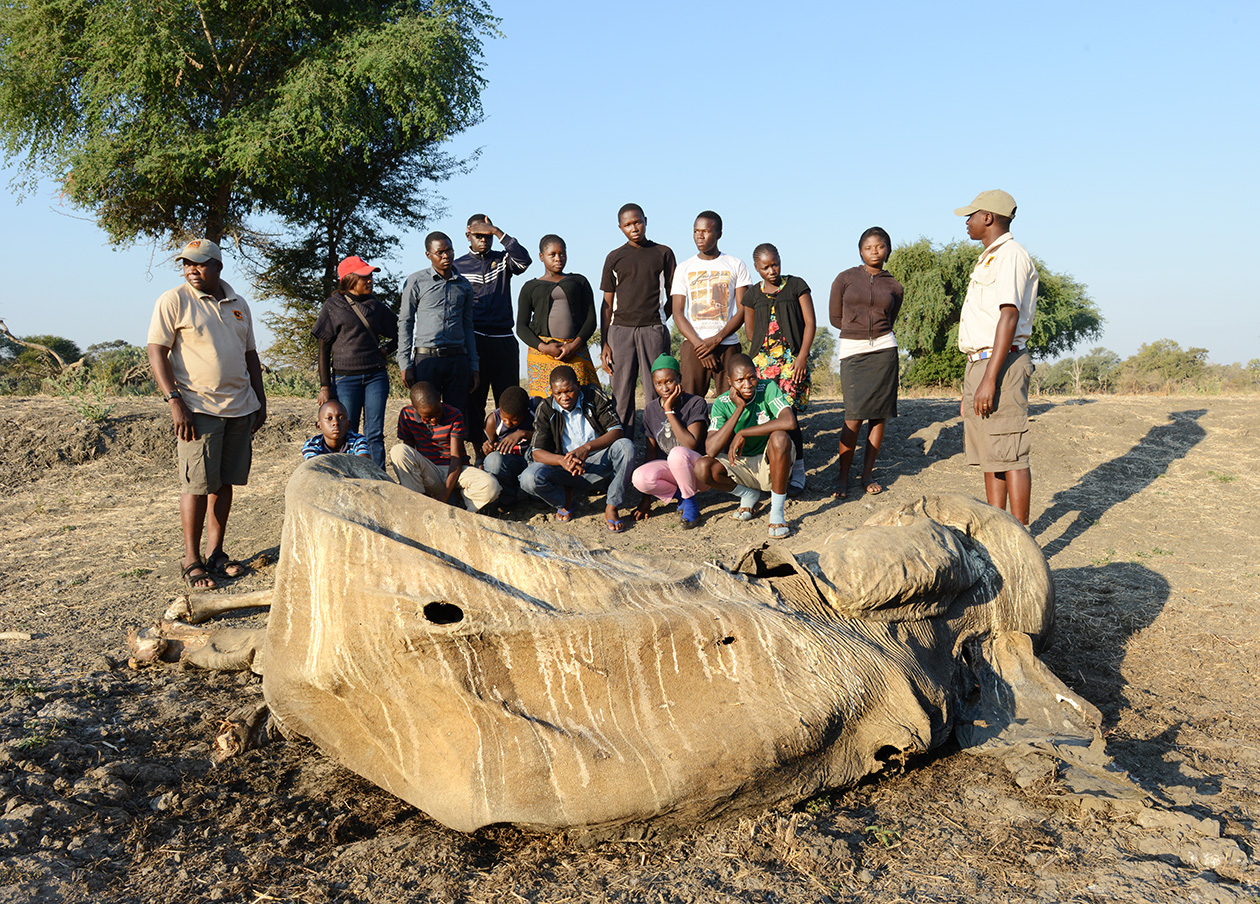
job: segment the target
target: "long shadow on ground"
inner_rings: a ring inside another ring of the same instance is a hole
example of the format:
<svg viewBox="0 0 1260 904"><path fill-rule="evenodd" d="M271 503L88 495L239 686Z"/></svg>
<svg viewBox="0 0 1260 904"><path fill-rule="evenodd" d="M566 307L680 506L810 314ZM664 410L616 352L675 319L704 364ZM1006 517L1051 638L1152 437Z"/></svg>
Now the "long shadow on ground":
<svg viewBox="0 0 1260 904"><path fill-rule="evenodd" d="M1141 492L1166 471L1172 462L1184 456L1207 435L1197 421L1207 412L1205 408L1170 413L1171 423L1154 427L1128 452L1097 467L1088 473L1073 487L1056 493L1052 502L1032 524L1030 531L1036 538L1065 516L1075 513L1075 517L1059 537L1042 546L1048 560L1062 551L1094 524L1107 510Z"/></svg>
<svg viewBox="0 0 1260 904"><path fill-rule="evenodd" d="M1056 589L1056 626L1052 645L1041 655L1056 674L1098 708L1107 723L1116 724L1123 711L1143 702L1129 699L1123 668L1129 639L1151 625L1160 614L1170 597L1170 583L1160 574L1135 562L1114 562L1108 564L1052 571ZM1171 777L1162 755L1173 746L1169 741L1156 738L1111 738L1107 749L1146 791L1154 791ZM1208 787L1199 790L1214 793Z"/></svg>
<svg viewBox="0 0 1260 904"><path fill-rule="evenodd" d="M940 460L948 458L962 450L962 428L957 400L941 399L901 399L899 403L899 416L888 420L884 439L876 465L875 478L887 489L899 478L915 476ZM838 441L844 421L844 404L836 399L813 403L803 419L806 441L814 447L809 456L811 470L815 462L827 462L827 469L814 478L830 492L840 477L835 468L838 455ZM866 428L864 424L854 456L851 475L860 475L865 452Z"/></svg>

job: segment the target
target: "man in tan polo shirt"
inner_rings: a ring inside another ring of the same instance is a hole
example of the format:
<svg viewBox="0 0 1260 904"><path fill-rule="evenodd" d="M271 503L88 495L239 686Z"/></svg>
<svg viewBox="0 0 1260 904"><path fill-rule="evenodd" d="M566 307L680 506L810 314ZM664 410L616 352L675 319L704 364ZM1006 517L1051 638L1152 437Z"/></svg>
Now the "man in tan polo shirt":
<svg viewBox="0 0 1260 904"><path fill-rule="evenodd" d="M266 401L249 306L220 277L223 257L216 243L203 239L190 242L178 254L186 282L162 294L156 303L147 338L148 357L158 387L169 404L177 439L180 488L180 510L184 540L183 577L190 590L208 590L217 588L216 574L230 578L244 574L245 567L224 553L223 542L235 485L246 485L251 464L252 436L266 420ZM200 550L204 531L207 554L203 561Z"/></svg>
<svg viewBox="0 0 1260 904"><path fill-rule="evenodd" d="M1031 479L1029 462L1028 389L1033 366L1027 348L1036 307L1039 277L1029 253L1011 237L1010 226L1016 211L1015 199L1003 190L982 191L970 204L954 211L965 218L969 237L985 245L970 280L960 319L959 348L967 357L961 411L968 464L979 466L984 473L987 503L1006 510L1025 525L1029 523Z"/></svg>

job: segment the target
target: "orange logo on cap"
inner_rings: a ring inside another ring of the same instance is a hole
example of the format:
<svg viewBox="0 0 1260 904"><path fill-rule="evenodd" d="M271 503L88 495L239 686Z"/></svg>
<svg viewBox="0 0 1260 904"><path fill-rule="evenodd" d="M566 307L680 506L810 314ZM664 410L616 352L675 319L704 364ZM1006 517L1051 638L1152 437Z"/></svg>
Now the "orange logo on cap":
<svg viewBox="0 0 1260 904"><path fill-rule="evenodd" d="M244 319L242 312L238 310L233 310L233 314L237 320L243 321Z"/></svg>

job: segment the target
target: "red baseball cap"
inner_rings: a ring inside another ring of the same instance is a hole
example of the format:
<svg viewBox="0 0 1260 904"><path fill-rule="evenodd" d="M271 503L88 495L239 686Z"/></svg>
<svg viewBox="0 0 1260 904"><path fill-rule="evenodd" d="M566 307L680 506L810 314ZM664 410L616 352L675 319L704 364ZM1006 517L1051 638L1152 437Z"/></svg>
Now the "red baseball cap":
<svg viewBox="0 0 1260 904"><path fill-rule="evenodd" d="M338 279L342 279L349 275L367 276L382 269L371 265L358 256L350 256L341 261L338 266Z"/></svg>

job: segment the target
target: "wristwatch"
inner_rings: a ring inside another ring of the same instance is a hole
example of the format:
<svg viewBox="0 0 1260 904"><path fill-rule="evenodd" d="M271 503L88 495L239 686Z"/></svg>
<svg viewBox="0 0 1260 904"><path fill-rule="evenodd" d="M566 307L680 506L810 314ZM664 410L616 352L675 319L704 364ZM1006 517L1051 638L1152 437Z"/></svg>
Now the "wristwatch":
<svg viewBox="0 0 1260 904"><path fill-rule="evenodd" d="M171 400L175 398L181 398L182 396L181 392L177 389L173 389L164 396L164 400L169 402Z"/></svg>

